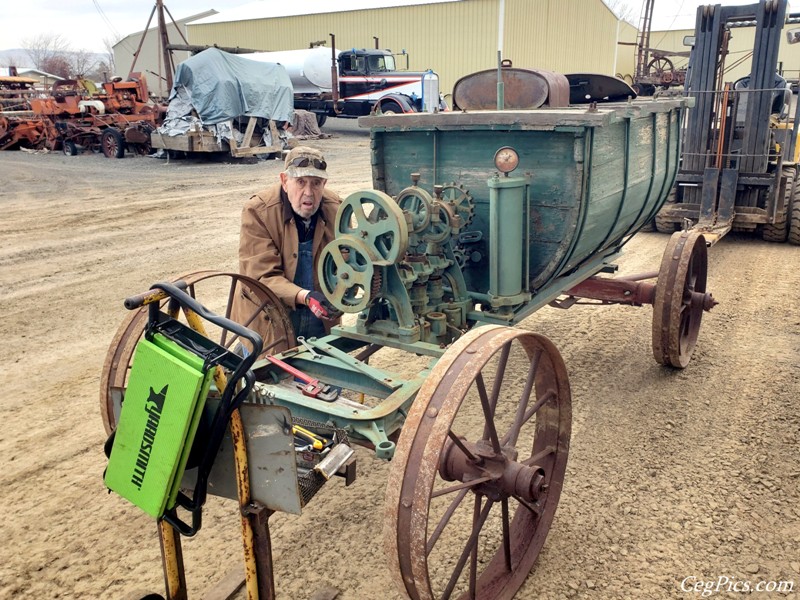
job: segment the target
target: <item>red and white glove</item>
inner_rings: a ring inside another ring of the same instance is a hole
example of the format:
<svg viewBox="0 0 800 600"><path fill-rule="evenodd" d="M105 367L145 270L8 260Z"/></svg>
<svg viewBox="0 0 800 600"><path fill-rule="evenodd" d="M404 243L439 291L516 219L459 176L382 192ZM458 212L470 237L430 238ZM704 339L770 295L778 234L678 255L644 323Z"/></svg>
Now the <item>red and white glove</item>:
<svg viewBox="0 0 800 600"><path fill-rule="evenodd" d="M328 320L336 320L342 313L331 304L320 291L310 291L305 298L305 304L317 318Z"/></svg>

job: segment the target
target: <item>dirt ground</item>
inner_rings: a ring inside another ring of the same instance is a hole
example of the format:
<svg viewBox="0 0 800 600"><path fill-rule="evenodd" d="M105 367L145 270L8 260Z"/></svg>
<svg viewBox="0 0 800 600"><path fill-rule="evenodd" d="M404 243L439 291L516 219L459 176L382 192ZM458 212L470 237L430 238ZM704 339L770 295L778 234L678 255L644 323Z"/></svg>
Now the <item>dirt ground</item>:
<svg viewBox="0 0 800 600"><path fill-rule="evenodd" d="M549 337L560 350L570 372L573 400L572 442L564 491L544 550L517 598L700 598L685 587L723 577L740 582L792 581L797 594L800 584L800 248L766 243L737 233L710 249L709 288L721 303L704 320L695 357L683 372L661 368L653 361L650 345L652 311L648 308L575 307L567 311L544 308L521 325ZM137 590L164 593L155 522L118 497L107 493L102 482L104 433L98 403L100 373L110 340L126 313L121 300L163 279L201 269L236 270L239 209L249 195L278 176L280 162L237 163L158 160L136 156L110 162L101 155L0 153L0 347L2 420L0 490L0 598L122 598ZM304 600L325 584L339 589L342 600L399 598L385 568L381 532L388 465L358 449L358 481L347 489L338 478L318 495L300 517L277 514L271 520L278 598ZM196 597L232 570L242 568L236 503L211 497L201 533L183 543L190 597ZM312 142L328 155L333 188L343 194L370 186L369 137L343 128L334 138ZM657 269L668 237L653 232L637 234L619 264L623 274Z"/></svg>

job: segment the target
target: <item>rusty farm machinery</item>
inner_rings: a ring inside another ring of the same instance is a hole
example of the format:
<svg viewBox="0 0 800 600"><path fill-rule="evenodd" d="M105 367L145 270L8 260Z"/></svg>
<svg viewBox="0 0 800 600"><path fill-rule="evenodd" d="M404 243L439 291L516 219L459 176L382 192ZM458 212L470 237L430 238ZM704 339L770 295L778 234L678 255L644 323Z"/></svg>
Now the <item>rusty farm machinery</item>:
<svg viewBox="0 0 800 600"><path fill-rule="evenodd" d="M661 365L685 368L695 346L703 312L716 304L706 289L706 243L698 232L675 232L667 245L659 272L616 277L614 260L631 237L657 214L675 179L680 151L680 124L691 101L683 98L513 110L515 98L506 96L501 109L361 118L360 124L371 129L373 187L347 196L336 215L336 238L321 250L317 275L327 299L351 317L325 337L297 341L284 306L264 284L237 274L198 271L126 300L130 312L111 343L101 378L101 407L105 429L114 439L105 483L157 518L168 599L187 597L179 536L196 534L206 493L238 499L241 512L248 598L275 598L267 518L276 511L299 513L327 481L340 474L349 485L356 478L352 444L365 446L392 463L385 498L384 548L397 588L413 600L453 598L491 600L514 597L543 548L561 494L570 443L571 397L566 367L555 345L544 336L516 325L547 304L566 309L579 302L653 305L653 355ZM156 458L154 447L170 437L156 426L173 404L183 406L181 443L173 446L156 499L141 497ZM229 320L232 300L241 294L252 300L253 312L239 324ZM270 322L276 340L266 348L248 327L256 320ZM565 79L536 76L539 83L569 90ZM185 391L186 403L169 399L173 385ZM253 350L243 359L235 349L243 340ZM176 385L191 370L191 385Z"/></svg>
<svg viewBox="0 0 800 600"><path fill-rule="evenodd" d="M75 155L81 150L102 151L108 158L122 158L127 148L142 155L150 151L150 134L161 120L163 110L149 101L146 79L139 73L132 73L127 81L119 79L104 83L99 91L92 83L85 80L64 80L54 84L48 97L29 96L26 100L28 110L0 113L0 150L22 147L36 149L62 150L66 155Z"/></svg>

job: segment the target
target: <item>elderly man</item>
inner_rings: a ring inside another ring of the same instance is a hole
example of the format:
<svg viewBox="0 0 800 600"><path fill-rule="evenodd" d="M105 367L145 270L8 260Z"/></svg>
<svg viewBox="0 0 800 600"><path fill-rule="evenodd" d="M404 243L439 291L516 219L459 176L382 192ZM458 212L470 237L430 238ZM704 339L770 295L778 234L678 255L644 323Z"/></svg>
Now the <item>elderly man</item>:
<svg viewBox="0 0 800 600"><path fill-rule="evenodd" d="M288 152L279 182L253 196L245 203L242 214L239 252L240 272L265 284L290 310L291 320L296 336L317 337L324 335L341 315L319 291L316 268L322 248L334 238L334 225L336 212L341 201L338 195L324 188L328 178L326 162L321 152L309 147L299 146ZM237 322L243 322L257 309L246 291L236 299L232 315ZM271 323L260 314L249 326L263 337L265 350L274 340Z"/></svg>

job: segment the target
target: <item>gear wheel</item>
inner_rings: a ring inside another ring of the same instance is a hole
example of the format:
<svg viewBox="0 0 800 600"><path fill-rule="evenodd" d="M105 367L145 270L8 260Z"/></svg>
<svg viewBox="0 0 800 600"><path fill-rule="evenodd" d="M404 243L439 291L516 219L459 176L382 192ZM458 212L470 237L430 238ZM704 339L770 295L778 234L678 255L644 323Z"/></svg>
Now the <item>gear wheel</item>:
<svg viewBox="0 0 800 600"><path fill-rule="evenodd" d="M460 217L462 223L462 227L466 227L471 223L474 216L474 201L468 190L461 184L452 182L442 186L441 199L446 202L450 202L454 205L456 214Z"/></svg>

